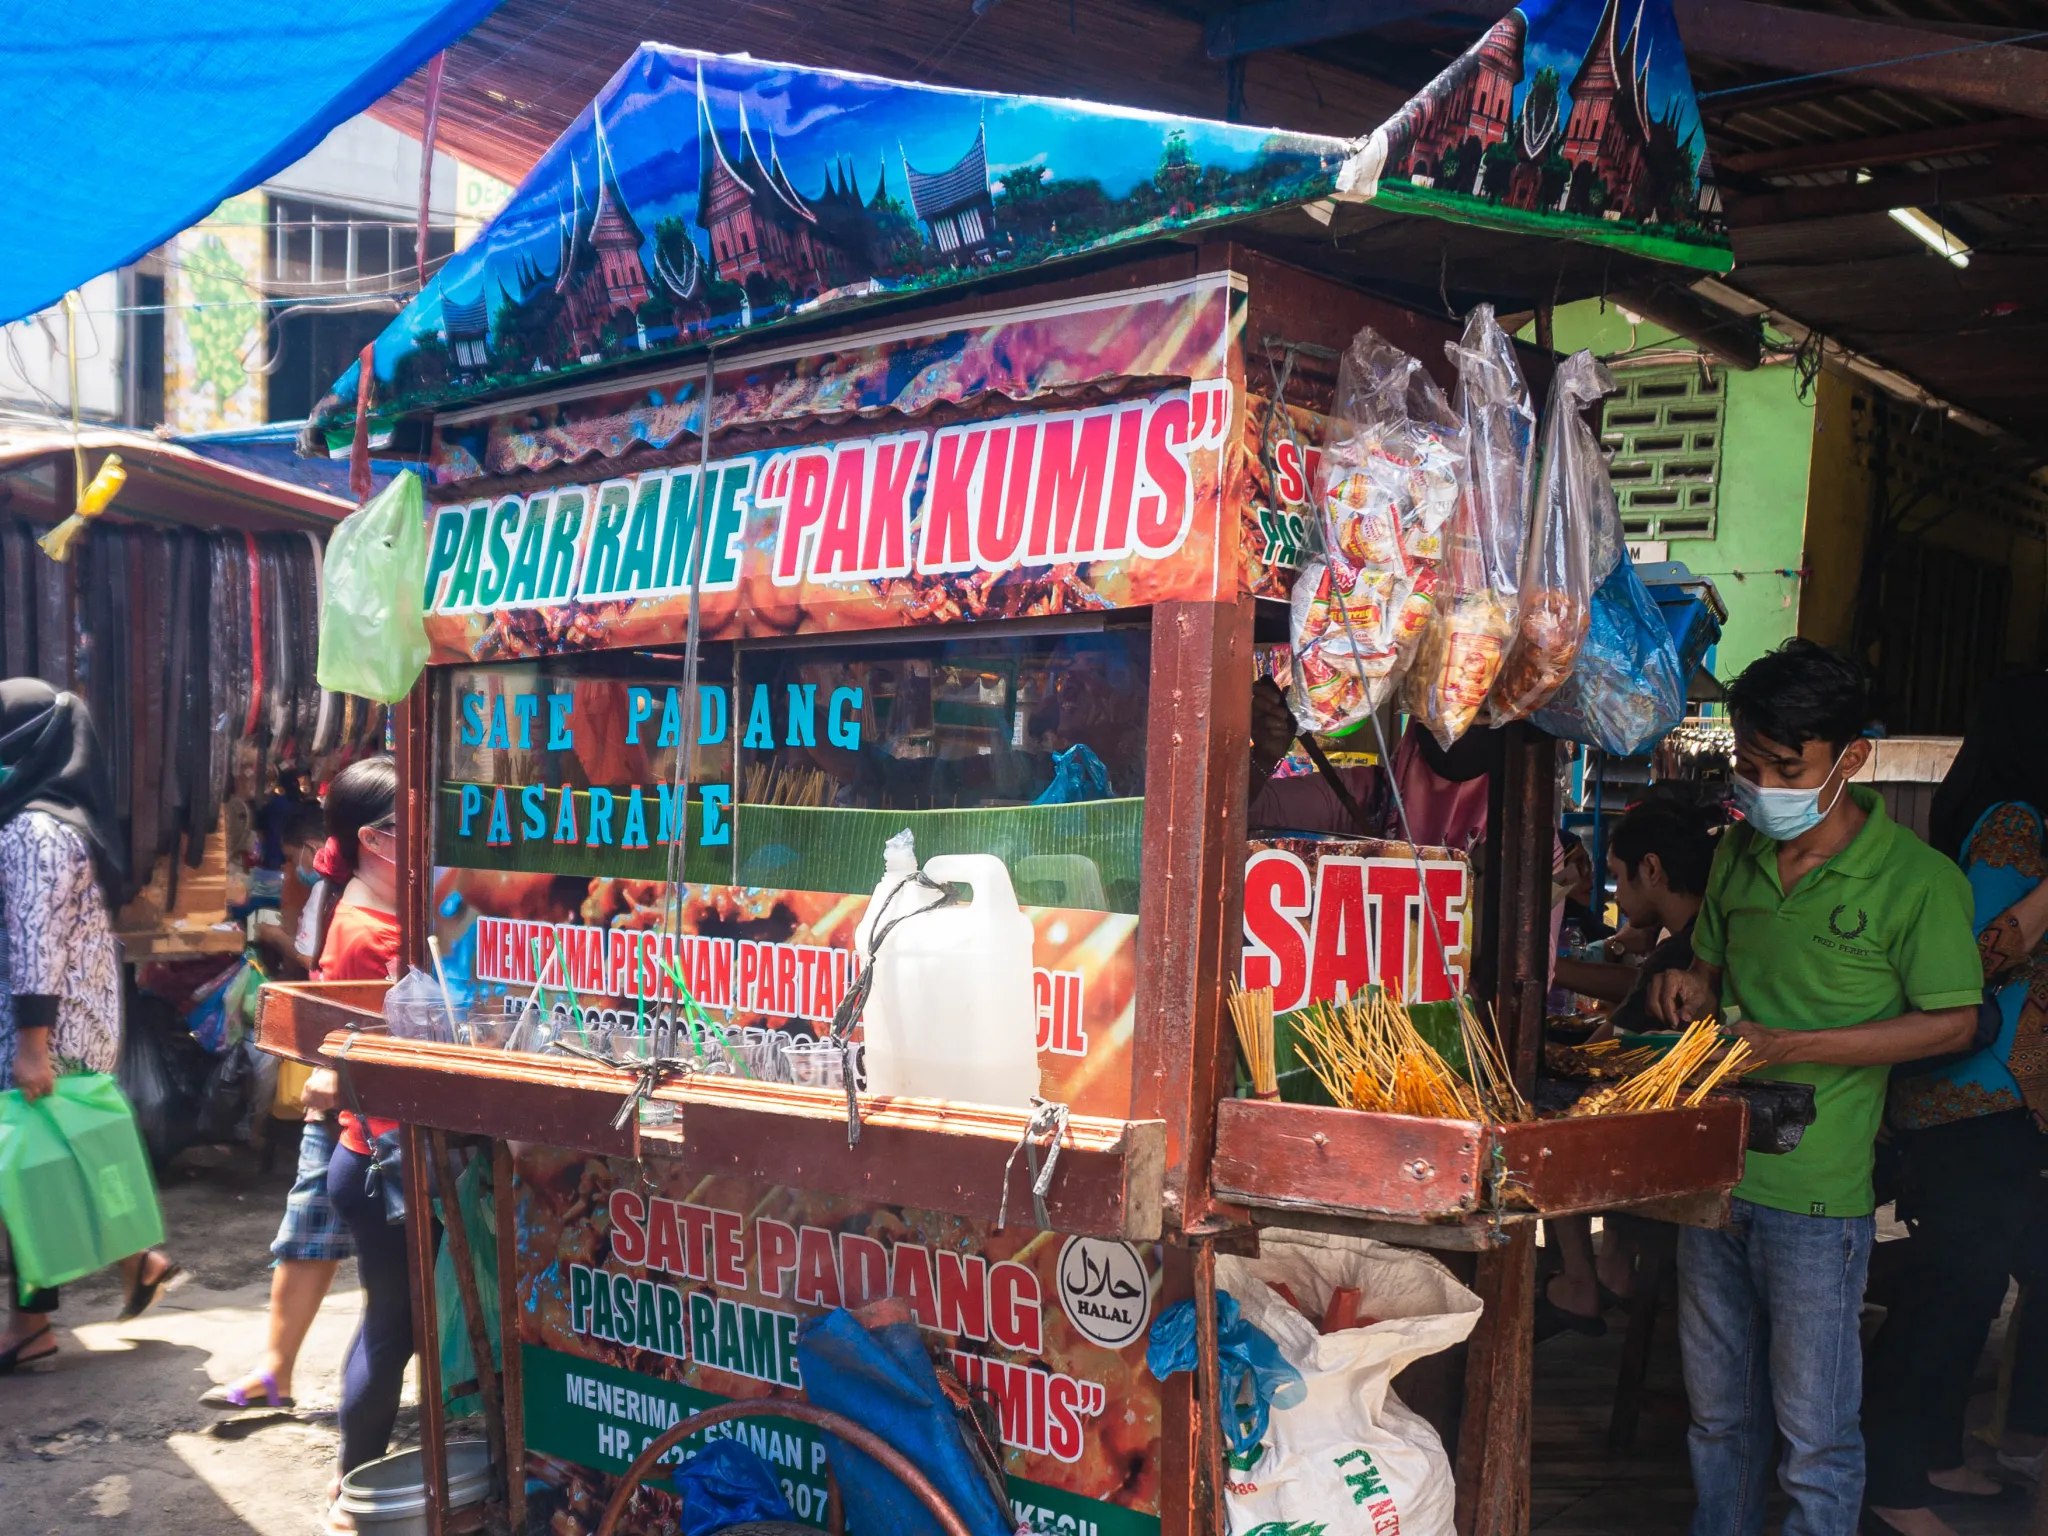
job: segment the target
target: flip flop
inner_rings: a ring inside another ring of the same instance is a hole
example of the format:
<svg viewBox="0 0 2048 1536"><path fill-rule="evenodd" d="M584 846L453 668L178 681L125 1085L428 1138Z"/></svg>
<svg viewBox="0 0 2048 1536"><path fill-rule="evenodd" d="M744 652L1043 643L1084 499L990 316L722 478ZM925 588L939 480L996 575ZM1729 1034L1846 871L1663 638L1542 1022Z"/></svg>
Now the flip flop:
<svg viewBox="0 0 2048 1536"><path fill-rule="evenodd" d="M29 1346L51 1335L51 1328L46 1325L0 1354L0 1377L20 1373L41 1373L53 1370L58 1351L53 1340L51 1349L25 1359L23 1353Z"/></svg>
<svg viewBox="0 0 2048 1536"><path fill-rule="evenodd" d="M1534 1297L1534 1332L1536 1341L1541 1342L1566 1330L1588 1337L1602 1337L1608 1332L1607 1325L1603 1317L1595 1316L1590 1317L1568 1311L1554 1303L1543 1290L1539 1288Z"/></svg>
<svg viewBox="0 0 2048 1536"><path fill-rule="evenodd" d="M162 1294L177 1287L185 1278L185 1272L179 1264L167 1261L166 1266L154 1280L144 1282L139 1278L130 1288L125 1305L118 1318L122 1322L133 1320L148 1310Z"/></svg>
<svg viewBox="0 0 2048 1536"><path fill-rule="evenodd" d="M231 1411L260 1407L279 1410L295 1408L294 1398L278 1394L275 1378L271 1373L255 1373L253 1379L263 1384L265 1401L256 1402L244 1384L251 1378L245 1377L240 1383L216 1385L200 1398L200 1405L220 1410Z"/></svg>

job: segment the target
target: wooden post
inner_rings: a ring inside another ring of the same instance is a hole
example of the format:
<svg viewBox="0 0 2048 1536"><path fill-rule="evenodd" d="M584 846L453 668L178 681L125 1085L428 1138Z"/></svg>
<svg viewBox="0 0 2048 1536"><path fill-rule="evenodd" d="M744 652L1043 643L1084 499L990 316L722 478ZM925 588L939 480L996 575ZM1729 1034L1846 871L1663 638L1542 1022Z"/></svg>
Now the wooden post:
<svg viewBox="0 0 2048 1536"><path fill-rule="evenodd" d="M1205 1513L1210 1517L1212 1536L1225 1536L1230 1530L1226 1496L1216 1290L1216 1251L1214 1241L1198 1240L1193 1245L1193 1270L1198 1360L1196 1389L1199 1429L1197 1437L1201 1491L1206 1494L1206 1503L1199 1495L1192 1506L1197 1515Z"/></svg>
<svg viewBox="0 0 2048 1536"><path fill-rule="evenodd" d="M1213 1151L1217 1099L1225 1092L1230 1054L1223 993L1240 945L1250 713L1253 599L1227 603L1166 603L1153 608L1143 863L1131 1119L1163 1119L1166 1127L1166 1224L1170 1230L1198 1226L1209 1215L1208 1170Z"/></svg>
<svg viewBox="0 0 2048 1536"><path fill-rule="evenodd" d="M401 965L430 965L425 936L432 931L433 914L430 909L432 886L431 820L433 787L431 722L431 671L424 672L407 697L396 706L393 728L394 754L397 779L398 907Z"/></svg>
<svg viewBox="0 0 2048 1536"><path fill-rule="evenodd" d="M1506 1246L1479 1255L1473 1286L1486 1308L1469 1341L1455 1476L1455 1525L1458 1536L1525 1536L1529 1529L1534 1259L1534 1225L1524 1221L1513 1228Z"/></svg>
<svg viewBox="0 0 2048 1536"><path fill-rule="evenodd" d="M524 1416L523 1411L523 1360L518 1297L518 1241L513 1159L507 1142L493 1140L493 1193L496 1218L497 1270L502 1356L501 1380L504 1421L508 1521L513 1536L522 1536L526 1529Z"/></svg>
<svg viewBox="0 0 2048 1536"><path fill-rule="evenodd" d="M1468 1350L1456 1472L1456 1526L1459 1536L1527 1536L1530 1516L1529 1481L1535 1256L1534 1225L1524 1222L1510 1229L1506 1243L1479 1256L1473 1285L1485 1305ZM1494 1005L1512 1070L1524 1093L1533 1089L1540 1053L1549 967L1550 876L1555 836L1555 742L1525 722L1509 726L1499 784L1492 787L1488 845L1489 908L1498 913L1497 927L1486 939L1493 951Z"/></svg>
<svg viewBox="0 0 2048 1536"><path fill-rule="evenodd" d="M472 1351L490 1451L500 1476L505 1474L506 1456L502 1400L475 1274L473 1257L458 1194L460 1170L443 1131L435 1128L428 1133L434 1155L434 1167L442 1179L444 1234L456 1276L466 1330Z"/></svg>
<svg viewBox="0 0 2048 1536"><path fill-rule="evenodd" d="M420 1438L425 1487L428 1536L446 1536L448 1486L445 1415L433 1273L434 1257L431 1162L433 1151L430 1134L420 1126L409 1124L402 1127L408 1261L418 1373Z"/></svg>

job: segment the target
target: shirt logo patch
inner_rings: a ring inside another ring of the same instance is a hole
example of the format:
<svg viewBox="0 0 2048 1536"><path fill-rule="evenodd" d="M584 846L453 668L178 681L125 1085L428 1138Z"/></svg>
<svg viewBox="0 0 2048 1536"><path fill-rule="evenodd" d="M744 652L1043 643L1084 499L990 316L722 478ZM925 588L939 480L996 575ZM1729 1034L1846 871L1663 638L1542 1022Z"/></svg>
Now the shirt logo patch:
<svg viewBox="0 0 2048 1536"><path fill-rule="evenodd" d="M1826 1213L1826 1203L1822 1201L1811 1202L1809 1215L1816 1217L1824 1217Z"/></svg>
<svg viewBox="0 0 2048 1536"><path fill-rule="evenodd" d="M1829 916L1828 925L1830 930L1837 938L1847 941L1860 937L1867 929L1869 920L1866 912L1862 908L1857 908L1855 925L1845 930L1840 921L1848 909L1845 904L1837 906Z"/></svg>

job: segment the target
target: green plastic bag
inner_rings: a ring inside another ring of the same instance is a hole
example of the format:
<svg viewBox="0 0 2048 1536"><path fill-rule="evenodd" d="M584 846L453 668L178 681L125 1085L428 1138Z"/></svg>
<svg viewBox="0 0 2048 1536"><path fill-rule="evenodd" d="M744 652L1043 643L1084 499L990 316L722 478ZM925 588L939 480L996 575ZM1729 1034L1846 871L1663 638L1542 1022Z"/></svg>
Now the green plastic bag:
<svg viewBox="0 0 2048 1536"><path fill-rule="evenodd" d="M407 696L430 654L422 619L427 554L421 481L406 470L376 497L345 519L330 536L325 557L317 677L322 688L394 704Z"/></svg>
<svg viewBox="0 0 2048 1536"><path fill-rule="evenodd" d="M41 1289L68 1283L161 1243L165 1229L147 1157L133 1111L112 1076L100 1074L59 1076L52 1094L30 1104L18 1089L0 1093L0 1217L8 1231L15 1269L25 1289Z"/></svg>
<svg viewBox="0 0 2048 1536"><path fill-rule="evenodd" d="M494 1366L502 1371L502 1348L498 1310L497 1215L490 1158L473 1155L457 1182L457 1199L470 1246L473 1270ZM478 1374L463 1309L451 1247L444 1237L435 1262L435 1286L444 1389L450 1414L458 1417L483 1411L480 1397L473 1393L455 1397L452 1388L477 1380ZM444 1199L436 1202L445 1228L448 1216Z"/></svg>

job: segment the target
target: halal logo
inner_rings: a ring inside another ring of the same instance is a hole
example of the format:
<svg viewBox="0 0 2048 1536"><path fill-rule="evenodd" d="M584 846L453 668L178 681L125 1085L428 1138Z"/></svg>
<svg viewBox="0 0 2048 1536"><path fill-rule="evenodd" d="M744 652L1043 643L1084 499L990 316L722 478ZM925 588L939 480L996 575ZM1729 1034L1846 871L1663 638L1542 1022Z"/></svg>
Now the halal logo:
<svg viewBox="0 0 2048 1536"><path fill-rule="evenodd" d="M1150 1311L1150 1285L1143 1260L1134 1246L1125 1242L1070 1236L1063 1245L1058 1262L1058 1284L1061 1306L1072 1325L1089 1341L1107 1349L1119 1349L1139 1338L1145 1331Z"/></svg>
<svg viewBox="0 0 2048 1536"><path fill-rule="evenodd" d="M1862 908L1857 909L1855 926L1845 930L1841 925L1841 920L1847 909L1846 905L1838 905L1830 915L1828 922L1831 932L1838 938L1846 941L1853 940L1861 936L1867 928L1869 919L1866 912Z"/></svg>

